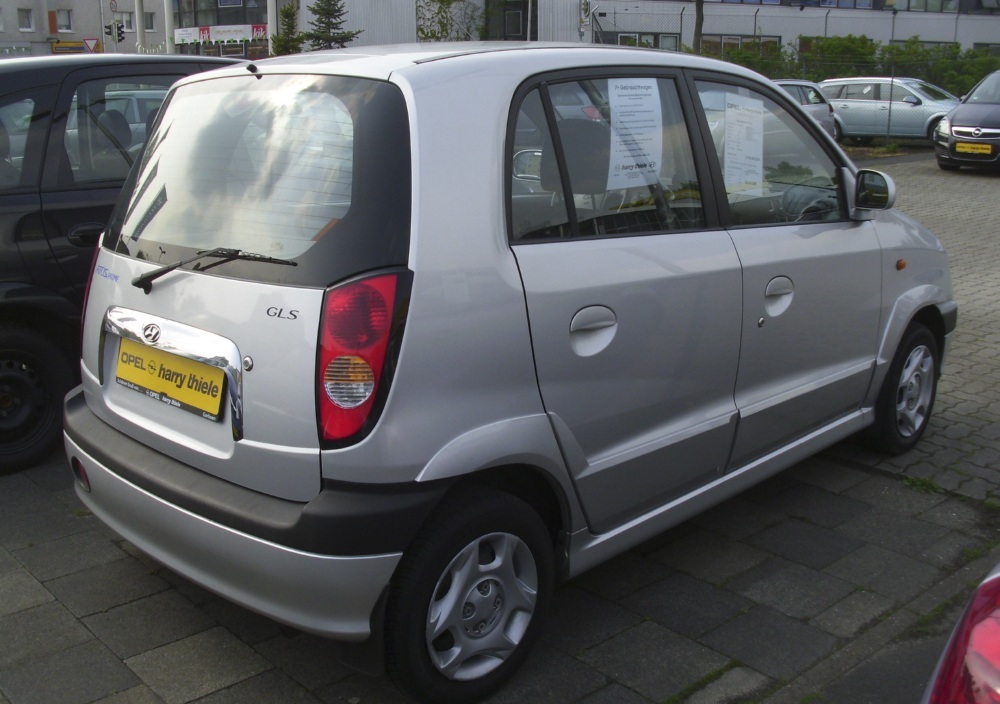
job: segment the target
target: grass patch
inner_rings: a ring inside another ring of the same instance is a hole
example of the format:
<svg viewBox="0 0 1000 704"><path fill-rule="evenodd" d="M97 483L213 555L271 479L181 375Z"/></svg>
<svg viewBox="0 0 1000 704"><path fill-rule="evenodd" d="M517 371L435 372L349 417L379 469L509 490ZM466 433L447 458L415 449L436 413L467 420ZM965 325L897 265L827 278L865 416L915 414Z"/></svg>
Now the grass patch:
<svg viewBox="0 0 1000 704"><path fill-rule="evenodd" d="M929 494L934 494L943 493L944 490L931 479L916 477L907 477L902 481L905 485L914 490Z"/></svg>

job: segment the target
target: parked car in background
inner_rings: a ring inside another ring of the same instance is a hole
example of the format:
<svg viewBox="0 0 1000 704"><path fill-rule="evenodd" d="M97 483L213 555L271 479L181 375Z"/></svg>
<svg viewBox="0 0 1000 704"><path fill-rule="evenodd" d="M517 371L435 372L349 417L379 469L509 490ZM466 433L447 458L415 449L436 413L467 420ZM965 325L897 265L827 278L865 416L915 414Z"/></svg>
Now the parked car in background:
<svg viewBox="0 0 1000 704"><path fill-rule="evenodd" d="M276 58L183 79L171 89L140 161L129 177L94 261L83 327L82 384L66 397L65 447L83 504L131 543L200 585L285 624L342 641L348 662L374 671L384 666L402 689L425 702L479 702L504 683L536 642L555 586L848 436L865 432L873 446L894 454L915 447L928 425L941 368L958 317L945 250L932 233L892 208L896 191L888 175L856 167L783 90L746 68L687 54L602 45L486 42L347 49ZM572 108L552 96L574 94Z"/></svg>
<svg viewBox="0 0 1000 704"><path fill-rule="evenodd" d="M962 166L983 167L997 167L1000 163L1000 70L985 76L938 125L934 137L936 159L939 167L944 170L956 170Z"/></svg>
<svg viewBox="0 0 1000 704"><path fill-rule="evenodd" d="M801 104L804 110L819 123L828 134L835 138L837 137L836 123L832 106L826 98L818 84L810 81L795 79L778 79L773 81L780 86Z"/></svg>
<svg viewBox="0 0 1000 704"><path fill-rule="evenodd" d="M846 137L865 142L875 137L932 139L937 124L960 100L943 89L918 79L878 77L854 77L823 80L819 85L833 107L838 140Z"/></svg>
<svg viewBox="0 0 1000 704"><path fill-rule="evenodd" d="M231 59L183 56L85 54L81 55L0 60L0 471L16 470L36 462L57 447L61 436L62 398L78 377L80 307L95 245L106 224L122 184L145 139L146 120L177 78L235 62Z"/></svg>
<svg viewBox="0 0 1000 704"><path fill-rule="evenodd" d="M945 648L925 691L921 704L989 704L1000 701L1000 565L997 565L979 585L970 599Z"/></svg>

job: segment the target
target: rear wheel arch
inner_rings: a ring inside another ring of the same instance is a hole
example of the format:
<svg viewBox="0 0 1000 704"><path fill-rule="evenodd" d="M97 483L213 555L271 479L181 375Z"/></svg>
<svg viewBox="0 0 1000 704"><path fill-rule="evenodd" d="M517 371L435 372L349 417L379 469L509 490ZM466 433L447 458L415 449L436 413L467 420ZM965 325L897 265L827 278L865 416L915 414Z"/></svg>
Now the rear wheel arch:
<svg viewBox="0 0 1000 704"><path fill-rule="evenodd" d="M545 525L552 539L554 547L558 543L560 533L569 529L571 512L568 501L561 487L545 472L538 468L525 465L505 465L482 470L464 477L451 487L442 504L451 496L479 488L491 488L511 495L527 503L539 516Z"/></svg>

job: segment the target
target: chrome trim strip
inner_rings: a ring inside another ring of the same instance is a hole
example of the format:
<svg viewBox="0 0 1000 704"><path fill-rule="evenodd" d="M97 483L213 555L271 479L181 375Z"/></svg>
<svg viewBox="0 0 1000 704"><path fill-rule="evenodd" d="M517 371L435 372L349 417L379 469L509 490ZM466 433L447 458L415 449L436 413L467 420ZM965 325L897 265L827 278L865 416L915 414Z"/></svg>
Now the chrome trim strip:
<svg viewBox="0 0 1000 704"><path fill-rule="evenodd" d="M239 441L243 436L242 365L240 352L232 341L222 336L160 317L115 306L108 309L104 316L99 345L99 358L100 384L104 386L103 365L106 337L109 333L195 361L222 369L227 379L227 394L229 398L231 425L234 440ZM151 324L158 326L160 333L155 341L148 341L143 334L144 329Z"/></svg>

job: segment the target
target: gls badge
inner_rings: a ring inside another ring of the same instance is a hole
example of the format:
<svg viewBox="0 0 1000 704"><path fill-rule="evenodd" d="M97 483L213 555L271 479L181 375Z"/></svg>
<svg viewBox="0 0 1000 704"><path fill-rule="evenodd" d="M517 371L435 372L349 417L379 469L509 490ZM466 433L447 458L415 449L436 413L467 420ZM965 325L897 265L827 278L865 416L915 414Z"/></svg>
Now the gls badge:
<svg viewBox="0 0 1000 704"><path fill-rule="evenodd" d="M296 310L288 310L278 307L269 307L266 312L269 317L272 317L287 320L296 320L300 311Z"/></svg>

